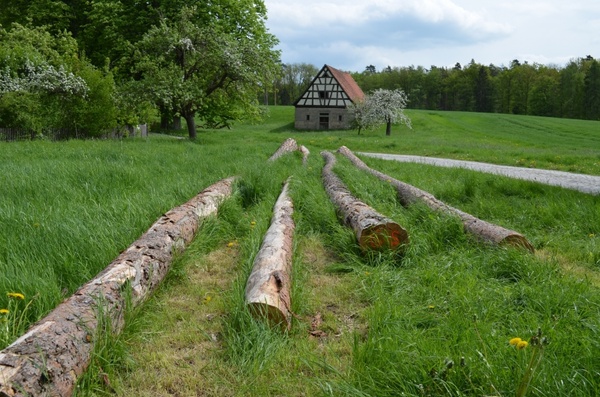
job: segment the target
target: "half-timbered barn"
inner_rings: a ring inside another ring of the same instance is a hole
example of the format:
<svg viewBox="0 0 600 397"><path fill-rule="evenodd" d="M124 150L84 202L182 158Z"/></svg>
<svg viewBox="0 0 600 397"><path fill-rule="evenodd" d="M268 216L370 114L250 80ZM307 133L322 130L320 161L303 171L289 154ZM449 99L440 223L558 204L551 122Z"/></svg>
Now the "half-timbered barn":
<svg viewBox="0 0 600 397"><path fill-rule="evenodd" d="M312 130L345 129L350 127L353 116L348 111L348 104L364 99L364 93L349 73L345 73L330 66L324 65L307 89L294 104L295 108L295 129Z"/></svg>

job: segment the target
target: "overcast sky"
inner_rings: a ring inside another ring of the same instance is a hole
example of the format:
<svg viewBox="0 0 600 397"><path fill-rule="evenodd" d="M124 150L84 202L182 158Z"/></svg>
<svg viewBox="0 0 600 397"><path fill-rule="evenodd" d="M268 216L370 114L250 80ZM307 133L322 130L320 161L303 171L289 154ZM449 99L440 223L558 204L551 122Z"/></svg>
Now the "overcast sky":
<svg viewBox="0 0 600 397"><path fill-rule="evenodd" d="M320 68L324 63L346 71L363 71L367 65L375 65L378 71L387 66L453 66L458 62L465 66L473 59L478 63L508 66L513 59L548 65L564 65L571 59L590 55L600 59L600 0L265 0L268 11L267 27L280 41L283 63L311 63Z"/></svg>

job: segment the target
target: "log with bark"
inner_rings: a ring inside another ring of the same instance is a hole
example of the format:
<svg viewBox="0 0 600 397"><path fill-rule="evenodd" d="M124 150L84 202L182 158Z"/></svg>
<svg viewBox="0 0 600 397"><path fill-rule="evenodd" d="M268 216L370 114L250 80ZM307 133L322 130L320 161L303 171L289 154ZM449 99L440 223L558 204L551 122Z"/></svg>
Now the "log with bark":
<svg viewBox="0 0 600 397"><path fill-rule="evenodd" d="M310 155L310 151L305 147L306 146L300 145L298 149L302 154L303 158L302 163L303 161L303 165L306 165L308 161L308 156Z"/></svg>
<svg viewBox="0 0 600 397"><path fill-rule="evenodd" d="M358 168L368 172L380 179L389 183L396 188L398 194L399 200L403 206L408 206L416 202L422 202L435 211L439 211L458 216L462 221L465 231L473 235L478 239L485 242L499 245L504 244L514 246L523 247L534 253L534 247L523 235L515 231L507 229L498 225L487 222L446 204L436 198L431 194L425 191L395 179L385 174L371 168L355 155L346 147L343 146L338 149L338 152L346 157Z"/></svg>
<svg viewBox="0 0 600 397"><path fill-rule="evenodd" d="M260 249L255 259L252 271L247 282L245 293L246 304L254 316L260 318L266 318L269 323L289 329L291 325L291 277L293 238L295 224L292 218L293 210L293 203L288 194L289 179L284 185L281 193L274 206L271 224L265 235Z"/></svg>
<svg viewBox="0 0 600 397"><path fill-rule="evenodd" d="M280 146L276 151L267 161L274 161L285 154L297 151L301 152L303 157L303 165L307 164L309 154L310 154L309 150L303 145L298 145L296 141L292 138L287 138Z"/></svg>
<svg viewBox="0 0 600 397"><path fill-rule="evenodd" d="M124 251L96 277L83 286L48 315L34 325L23 335L0 353L0 397L27 396L70 396L73 392L77 379L87 368L91 360L96 338L102 330L97 329L102 322L110 324L113 332L119 333L124 324L124 313L126 302L136 306L146 299L168 273L174 254L183 250L196 234L202 219L216 212L220 203L232 193L233 177L215 183L186 203L169 211L153 224L150 229Z"/></svg>
<svg viewBox="0 0 600 397"><path fill-rule="evenodd" d="M292 138L287 138L280 146L276 151L268 160L269 161L274 161L285 154L288 153L296 151L299 149L298 146L297 142Z"/></svg>
<svg viewBox="0 0 600 397"><path fill-rule="evenodd" d="M335 156L326 150L320 153L326 161L322 173L323 183L327 193L346 225L350 226L354 230L359 245L363 250L372 249L394 249L409 243L408 233L399 224L379 213L374 209L356 198L351 193L333 171L333 167L335 163Z"/></svg>

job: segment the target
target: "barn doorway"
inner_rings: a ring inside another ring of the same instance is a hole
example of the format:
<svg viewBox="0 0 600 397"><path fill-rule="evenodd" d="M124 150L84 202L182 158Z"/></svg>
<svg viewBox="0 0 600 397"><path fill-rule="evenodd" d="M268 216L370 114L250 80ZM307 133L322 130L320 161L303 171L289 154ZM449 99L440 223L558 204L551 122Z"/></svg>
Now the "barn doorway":
<svg viewBox="0 0 600 397"><path fill-rule="evenodd" d="M320 113L319 120L319 129L322 130L328 130L329 128L329 113Z"/></svg>

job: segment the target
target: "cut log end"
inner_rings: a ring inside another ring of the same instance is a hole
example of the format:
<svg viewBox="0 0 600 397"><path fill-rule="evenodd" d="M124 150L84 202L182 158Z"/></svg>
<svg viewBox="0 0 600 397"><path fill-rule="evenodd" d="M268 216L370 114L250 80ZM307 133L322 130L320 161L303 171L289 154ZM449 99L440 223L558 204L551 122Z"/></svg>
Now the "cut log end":
<svg viewBox="0 0 600 397"><path fill-rule="evenodd" d="M516 234L511 234L502 239L501 244L516 247L524 248L528 250L532 253L534 253L535 249L531 243L523 236L521 234L515 233Z"/></svg>
<svg viewBox="0 0 600 397"><path fill-rule="evenodd" d="M409 237L407 231L397 224L390 222L391 223L379 224L362 230L361 234L358 238L359 245L364 250L370 249L371 250L397 249L409 244Z"/></svg>
<svg viewBox="0 0 600 397"><path fill-rule="evenodd" d="M247 305L248 309L253 317L260 320L266 320L270 327L279 327L283 330L289 330L291 326L290 316L286 316L278 307L265 303L255 302L248 302Z"/></svg>

